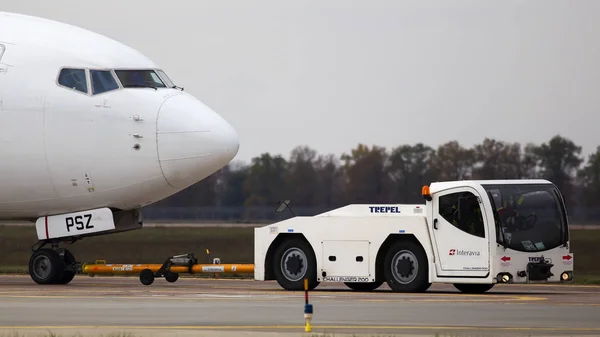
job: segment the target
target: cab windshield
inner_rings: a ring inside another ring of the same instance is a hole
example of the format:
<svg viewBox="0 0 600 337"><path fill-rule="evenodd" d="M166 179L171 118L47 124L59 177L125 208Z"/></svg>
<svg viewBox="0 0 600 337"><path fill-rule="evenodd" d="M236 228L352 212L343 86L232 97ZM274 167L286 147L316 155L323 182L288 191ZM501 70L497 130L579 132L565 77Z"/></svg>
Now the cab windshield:
<svg viewBox="0 0 600 337"><path fill-rule="evenodd" d="M507 248L523 252L539 252L555 248L567 242L568 234L566 215L561 196L555 186L551 184L510 184L508 185L483 185L492 203L496 225L497 242Z"/></svg>

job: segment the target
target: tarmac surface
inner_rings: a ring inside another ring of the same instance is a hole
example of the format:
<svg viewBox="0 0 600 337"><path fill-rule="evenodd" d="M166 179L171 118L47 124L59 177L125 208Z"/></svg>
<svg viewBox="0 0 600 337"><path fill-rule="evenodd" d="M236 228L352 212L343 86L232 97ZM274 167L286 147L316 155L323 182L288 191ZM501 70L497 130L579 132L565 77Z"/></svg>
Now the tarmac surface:
<svg viewBox="0 0 600 337"><path fill-rule="evenodd" d="M246 280L181 278L174 284L158 278L151 286L143 286L137 277L93 277L78 275L70 284L62 286L43 286L35 284L28 276L0 276L0 334L18 331L20 336L47 336L48 331L58 332L63 336L97 336L115 332L132 333L136 336L328 336L348 334L368 336L384 335L413 336L551 336L600 335L600 286L548 285L498 285L488 293L480 295L462 295L450 285L433 285L427 293L417 294L392 293L386 285L371 293L352 292L342 284L322 284L308 295L314 307L311 333L304 332L304 293L283 291L275 282L261 282Z"/></svg>

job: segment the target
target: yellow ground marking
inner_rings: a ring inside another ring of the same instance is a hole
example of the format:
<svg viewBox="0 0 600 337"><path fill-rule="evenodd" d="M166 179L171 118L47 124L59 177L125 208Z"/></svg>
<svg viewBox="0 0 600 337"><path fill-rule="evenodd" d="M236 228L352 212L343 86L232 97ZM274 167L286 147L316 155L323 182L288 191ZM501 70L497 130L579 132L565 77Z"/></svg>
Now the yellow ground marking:
<svg viewBox="0 0 600 337"><path fill-rule="evenodd" d="M364 302L441 302L445 303L456 302L496 302L519 301L542 301L549 299L544 297L520 296L502 296L502 298L497 298L501 296L481 296L478 298L466 298L462 299L463 296L459 295L451 299L429 299L425 298L421 299L364 299L358 300Z"/></svg>
<svg viewBox="0 0 600 337"><path fill-rule="evenodd" d="M129 326L125 325L121 326L103 325L72 325L42 326L0 326L0 329L5 330L43 329L47 330L52 329L121 329L171 330L177 329L182 330L237 330L242 329L246 330L275 329L304 329L304 325L220 325L162 326ZM342 329L355 330L436 330L459 330L482 331L531 331L540 331L571 332L600 331L600 327L585 328L567 327L471 327L449 326L402 326L380 325L312 325L313 329L321 329L338 330Z"/></svg>
<svg viewBox="0 0 600 337"><path fill-rule="evenodd" d="M230 301L239 300L266 301L280 301L282 302L291 300L288 298L259 298L237 297L200 297L202 296L194 297L177 297L166 295L164 296L147 296L143 297L139 296L118 296L118 300L140 300L163 301L167 300L176 301L192 301L197 302L201 300L204 301L221 301L226 300ZM105 299L111 295L103 296L90 296L46 295L14 295L10 296L4 296L0 297L6 299L55 299L59 298L66 299Z"/></svg>

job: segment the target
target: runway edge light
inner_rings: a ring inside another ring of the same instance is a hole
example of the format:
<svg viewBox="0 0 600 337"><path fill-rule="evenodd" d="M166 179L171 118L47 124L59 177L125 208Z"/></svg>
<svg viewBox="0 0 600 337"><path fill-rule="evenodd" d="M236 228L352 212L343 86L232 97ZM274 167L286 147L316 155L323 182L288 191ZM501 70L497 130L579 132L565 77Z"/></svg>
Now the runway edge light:
<svg viewBox="0 0 600 337"><path fill-rule="evenodd" d="M304 279L305 299L304 315L305 321L305 332L311 332L312 330L311 323L313 311L313 308L311 304L309 304L308 295L308 279Z"/></svg>

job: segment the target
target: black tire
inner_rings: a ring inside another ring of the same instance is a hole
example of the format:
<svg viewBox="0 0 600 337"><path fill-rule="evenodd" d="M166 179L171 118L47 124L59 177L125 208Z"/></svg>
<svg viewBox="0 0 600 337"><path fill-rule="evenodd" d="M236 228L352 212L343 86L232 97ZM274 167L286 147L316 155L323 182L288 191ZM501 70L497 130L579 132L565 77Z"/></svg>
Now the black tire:
<svg viewBox="0 0 600 337"><path fill-rule="evenodd" d="M422 246L412 241L407 241L403 240L395 243L390 247L384 258L384 273L385 279L389 287L395 292L424 292L432 285L428 281L428 263L427 258Z"/></svg>
<svg viewBox="0 0 600 337"><path fill-rule="evenodd" d="M65 270L61 279L57 281L57 284L66 284L70 283L73 279L75 275L75 272L71 271ZM65 268L66 267L76 262L76 260L74 256L70 251L65 249L64 252L63 260L65 264Z"/></svg>
<svg viewBox="0 0 600 337"><path fill-rule="evenodd" d="M344 284L349 288L355 291L364 292L374 291L375 290L380 287L383 283L382 281L377 281L379 282L371 282L359 283L345 282Z"/></svg>
<svg viewBox="0 0 600 337"><path fill-rule="evenodd" d="M38 250L32 254L29 263L29 273L32 280L38 284L56 284L63 278L65 267L65 263L57 252L51 249L45 248Z"/></svg>
<svg viewBox="0 0 600 337"><path fill-rule="evenodd" d="M273 256L273 265L275 277L279 285L286 290L304 290L304 278L308 279L308 290L312 290L318 286L316 263L316 259L313 250L307 242L302 239L296 238L290 238L283 241L276 250Z"/></svg>
<svg viewBox="0 0 600 337"><path fill-rule="evenodd" d="M463 293L472 294L481 294L486 292L492 289L494 285L495 284L453 284L454 287Z"/></svg>
<svg viewBox="0 0 600 337"><path fill-rule="evenodd" d="M166 272L164 276L165 280L170 283L173 283L177 281L179 277L179 275L178 273L170 272Z"/></svg>
<svg viewBox="0 0 600 337"><path fill-rule="evenodd" d="M140 282L144 285L150 285L153 283L155 278L154 273L151 269L145 269L140 272Z"/></svg>

